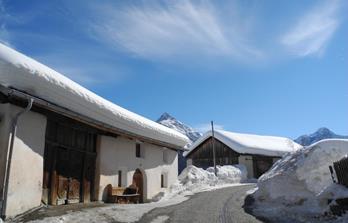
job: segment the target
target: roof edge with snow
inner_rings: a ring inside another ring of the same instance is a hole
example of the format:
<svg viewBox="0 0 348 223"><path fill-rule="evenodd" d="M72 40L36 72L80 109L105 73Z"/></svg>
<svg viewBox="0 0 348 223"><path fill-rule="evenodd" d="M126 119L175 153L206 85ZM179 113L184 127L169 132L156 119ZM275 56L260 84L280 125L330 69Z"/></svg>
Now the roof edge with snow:
<svg viewBox="0 0 348 223"><path fill-rule="evenodd" d="M97 121L133 134L139 136L161 142L181 148L185 146L189 141L187 137L180 133L121 107L97 95L61 74L31 58L24 55L0 43L0 84L8 88L13 88L29 94L76 113Z"/></svg>
<svg viewBox="0 0 348 223"><path fill-rule="evenodd" d="M303 147L292 140L287 138L282 137L270 136L266 136L247 134L237 133L220 130L214 130L214 137L223 143L230 148L237 152L241 154L248 154L269 156L280 157L286 153L295 151ZM196 149L199 145L212 136L212 131L210 130L201 137L188 148L189 151L185 152L184 155L186 157Z"/></svg>

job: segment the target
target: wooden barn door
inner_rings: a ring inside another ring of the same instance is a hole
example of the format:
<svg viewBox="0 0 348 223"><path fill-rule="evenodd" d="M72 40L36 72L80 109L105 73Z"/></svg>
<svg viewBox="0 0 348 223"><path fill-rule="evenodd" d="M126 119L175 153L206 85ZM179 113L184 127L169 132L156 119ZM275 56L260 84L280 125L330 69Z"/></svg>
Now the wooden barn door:
<svg viewBox="0 0 348 223"><path fill-rule="evenodd" d="M254 176L255 178L259 178L260 176L266 172L272 167L273 163L273 159L269 157L255 156L253 158Z"/></svg>
<svg viewBox="0 0 348 223"><path fill-rule="evenodd" d="M76 125L76 123L64 124L49 120L46 133L46 143L44 159L44 167L43 194L42 199L46 204L57 205L91 201L94 197L94 179L96 156L96 135L87 131Z"/></svg>
<svg viewBox="0 0 348 223"><path fill-rule="evenodd" d="M140 201L142 204L143 200L143 190L144 185L143 176L142 172L138 169L137 168L133 176L133 184L138 188L138 192L140 195Z"/></svg>

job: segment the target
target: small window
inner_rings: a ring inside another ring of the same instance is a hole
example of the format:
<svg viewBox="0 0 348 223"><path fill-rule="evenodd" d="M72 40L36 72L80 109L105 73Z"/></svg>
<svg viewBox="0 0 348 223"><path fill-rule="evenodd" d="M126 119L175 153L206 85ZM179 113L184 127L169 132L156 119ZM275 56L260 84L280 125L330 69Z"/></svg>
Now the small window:
<svg viewBox="0 0 348 223"><path fill-rule="evenodd" d="M139 158L141 157L141 144L140 143L136 143L136 157Z"/></svg>
<svg viewBox="0 0 348 223"><path fill-rule="evenodd" d="M120 169L118 172L118 187L122 187L122 172Z"/></svg>
<svg viewBox="0 0 348 223"><path fill-rule="evenodd" d="M167 174L166 173L162 173L161 176L161 188L167 188Z"/></svg>
<svg viewBox="0 0 348 223"><path fill-rule="evenodd" d="M161 174L161 188L164 188L164 174Z"/></svg>

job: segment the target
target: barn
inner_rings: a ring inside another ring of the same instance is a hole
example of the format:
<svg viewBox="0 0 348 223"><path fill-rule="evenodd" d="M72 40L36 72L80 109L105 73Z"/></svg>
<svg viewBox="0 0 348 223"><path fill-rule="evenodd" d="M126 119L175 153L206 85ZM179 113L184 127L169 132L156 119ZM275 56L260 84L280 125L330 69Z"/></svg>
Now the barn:
<svg viewBox="0 0 348 223"><path fill-rule="evenodd" d="M205 169L214 165L213 158L213 150L212 146L214 141L215 153L215 157L216 165L227 165L244 164L247 169L249 178L257 178L269 169L273 164L276 161L286 153L300 149L302 146L287 138L271 136L266 136L247 134L243 134L220 130L215 130L213 139L211 130L207 132L194 143L184 155L187 160L187 165L194 165Z"/></svg>
<svg viewBox="0 0 348 223"><path fill-rule="evenodd" d="M132 184L136 185L142 201L147 201L163 190L176 180L178 172L177 153L189 142L187 137L175 131L125 109L97 95L59 73L36 61L0 43L0 199L1 217L10 217L20 214L44 204L53 205L67 205L75 203L83 203L106 200L109 187L126 187Z"/></svg>

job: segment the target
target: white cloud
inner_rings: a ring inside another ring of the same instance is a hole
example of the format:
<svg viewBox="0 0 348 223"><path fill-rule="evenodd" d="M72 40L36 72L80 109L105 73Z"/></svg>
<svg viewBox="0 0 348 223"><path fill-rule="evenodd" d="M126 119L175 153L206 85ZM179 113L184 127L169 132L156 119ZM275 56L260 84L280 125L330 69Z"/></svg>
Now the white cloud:
<svg viewBox="0 0 348 223"><path fill-rule="evenodd" d="M9 40L10 40L10 35L7 29L6 24L6 20L9 16L6 11L4 4L2 0L0 0L0 42L9 46L12 47Z"/></svg>
<svg viewBox="0 0 348 223"><path fill-rule="evenodd" d="M206 1L168 1L167 4L155 2L142 4L135 6L127 6L121 9L113 5L93 6L93 9L99 10L90 28L97 38L115 47L121 47L134 54L149 59L154 59L169 58L186 55L197 55L220 56L238 59L253 57L260 57L263 55L252 46L248 41L243 19L233 14L221 16L221 12L218 13L215 6Z"/></svg>
<svg viewBox="0 0 348 223"><path fill-rule="evenodd" d="M290 51L296 55L301 57L305 56L314 55L321 55L324 51L326 46L336 30L339 24L338 17L339 0L333 0L331 1L327 1L309 11L309 12L299 18L298 22L281 38L281 43Z"/></svg>
<svg viewBox="0 0 348 223"><path fill-rule="evenodd" d="M94 86L109 84L115 84L121 82L126 76L131 74L121 66L114 66L119 64L114 60L110 59L102 53L101 53L96 50L90 49L92 50L81 50L80 46L70 46L70 49L62 49L53 51L49 53L46 52L32 56L37 60L59 72L75 81L80 84L87 87Z"/></svg>
<svg viewBox="0 0 348 223"><path fill-rule="evenodd" d="M211 130L211 124L209 123L202 123L204 124L199 124L194 127L194 129L198 131L198 132L202 132L203 133L208 131ZM215 124L214 122L214 129L217 130L222 130L224 129L223 125Z"/></svg>

